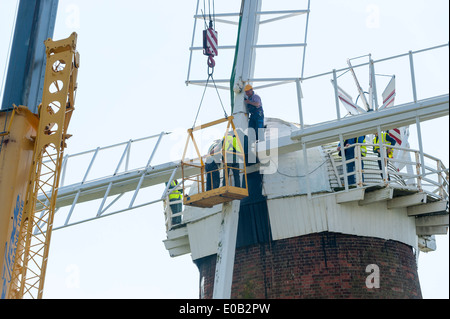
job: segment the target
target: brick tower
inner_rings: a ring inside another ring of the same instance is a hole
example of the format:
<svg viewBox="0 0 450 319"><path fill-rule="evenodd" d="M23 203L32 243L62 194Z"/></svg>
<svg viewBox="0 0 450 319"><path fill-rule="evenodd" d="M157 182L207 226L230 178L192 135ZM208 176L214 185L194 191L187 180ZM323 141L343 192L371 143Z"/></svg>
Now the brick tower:
<svg viewBox="0 0 450 319"><path fill-rule="evenodd" d="M339 299L356 298L377 298L381 299L394 298L422 298L413 248L400 242L372 237L366 237L329 232L322 232L313 234L284 239L271 242L251 245L237 249L235 259L231 298L245 299L252 298L262 299L321 298L335 298ZM202 281L203 298L212 298L216 258L215 254L196 261ZM376 271L379 275L379 279L375 279Z"/></svg>

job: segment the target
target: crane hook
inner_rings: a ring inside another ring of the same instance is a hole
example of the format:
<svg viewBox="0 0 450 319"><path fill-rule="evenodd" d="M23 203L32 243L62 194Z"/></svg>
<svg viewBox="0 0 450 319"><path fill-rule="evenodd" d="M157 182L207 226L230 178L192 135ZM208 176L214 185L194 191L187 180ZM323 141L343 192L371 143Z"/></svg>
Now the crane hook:
<svg viewBox="0 0 450 319"><path fill-rule="evenodd" d="M215 67L215 61L213 57L213 55L209 55L208 58L208 62L207 60L208 67L212 69L213 68Z"/></svg>

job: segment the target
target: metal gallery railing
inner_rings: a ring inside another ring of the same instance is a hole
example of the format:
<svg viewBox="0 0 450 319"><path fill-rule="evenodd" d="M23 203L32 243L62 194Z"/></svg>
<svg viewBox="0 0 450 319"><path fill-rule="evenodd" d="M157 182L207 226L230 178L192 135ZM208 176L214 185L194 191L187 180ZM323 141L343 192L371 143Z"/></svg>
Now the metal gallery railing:
<svg viewBox="0 0 450 319"><path fill-rule="evenodd" d="M375 185L393 185L405 189L415 190L426 193L436 199L448 201L449 197L449 169L445 167L441 160L418 150L396 146L381 144L380 151L381 157L373 151L374 146L379 148L380 144L364 143L356 143L343 148L349 150L354 149L354 158L346 158L339 155L337 150L329 151L329 157L331 162L333 178L338 181L335 190L339 191L343 189L345 185L345 181L354 178L355 184L347 186L360 187L365 187ZM395 156L389 159L386 155L389 149L394 150L394 155L402 152L402 156ZM366 149L364 156L361 154L362 146ZM426 163L422 164L422 154ZM348 169L354 166L354 169Z"/></svg>

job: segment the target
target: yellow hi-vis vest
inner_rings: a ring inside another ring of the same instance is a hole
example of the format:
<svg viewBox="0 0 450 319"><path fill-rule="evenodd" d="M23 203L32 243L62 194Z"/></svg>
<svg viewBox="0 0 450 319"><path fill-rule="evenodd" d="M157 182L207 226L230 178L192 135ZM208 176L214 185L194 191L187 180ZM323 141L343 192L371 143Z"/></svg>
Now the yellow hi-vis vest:
<svg viewBox="0 0 450 319"><path fill-rule="evenodd" d="M227 163L237 163L238 159L237 160L238 156L237 154L242 154L242 150L239 143L238 144L236 136L226 135L224 138L224 143L225 159Z"/></svg>
<svg viewBox="0 0 450 319"><path fill-rule="evenodd" d="M240 146L238 142L237 144L237 140L235 136L227 135L225 138L225 151L228 152L242 153L241 147Z"/></svg>
<svg viewBox="0 0 450 319"><path fill-rule="evenodd" d="M386 137L387 133L385 132L383 132L382 135L382 140L381 138L382 143L387 145L391 145L391 142L387 141ZM375 151L377 151L379 148L378 143L379 145L379 141L378 136L375 136L374 138L374 142L372 143L376 144L373 149ZM387 148L387 154L388 158L393 158L393 149L391 148Z"/></svg>
<svg viewBox="0 0 450 319"><path fill-rule="evenodd" d="M364 157L366 156L367 152L367 148L365 144L366 142L365 137L363 141L364 144L360 146L361 151L361 155Z"/></svg>
<svg viewBox="0 0 450 319"><path fill-rule="evenodd" d="M180 190L175 190L169 194L169 200L178 200L182 198L182 194ZM178 182L174 180L175 181L172 181L170 186L169 189L175 188L178 184Z"/></svg>

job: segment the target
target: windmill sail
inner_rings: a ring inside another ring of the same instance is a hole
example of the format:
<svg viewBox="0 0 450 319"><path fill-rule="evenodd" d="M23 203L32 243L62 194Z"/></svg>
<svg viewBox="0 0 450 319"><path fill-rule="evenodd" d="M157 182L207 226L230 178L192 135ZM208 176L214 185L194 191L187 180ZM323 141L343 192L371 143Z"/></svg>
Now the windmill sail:
<svg viewBox="0 0 450 319"><path fill-rule="evenodd" d="M351 64L350 59L348 59L347 62L350 68L349 69L352 75L356 85L357 89L359 93L359 97L360 97L365 109L364 108L364 112L369 110L370 109L371 109L368 103L364 94L364 92L361 87L358 80L354 70Z"/></svg>
<svg viewBox="0 0 450 319"><path fill-rule="evenodd" d="M411 165L406 163L411 161L409 152L402 150L394 150L394 165L398 171L402 170L405 166L409 174L413 175L413 169ZM390 136L395 139L397 143L396 145L404 148L408 148L410 147L408 139L409 135L409 126L404 127L396 128L389 130ZM394 75L388 84L382 94L383 101L383 105L378 109L382 109L394 106L395 98L396 94L395 87L395 77ZM407 179L406 182L408 184L414 180L411 179Z"/></svg>
<svg viewBox="0 0 450 319"><path fill-rule="evenodd" d="M382 94L383 101L383 105L378 109L381 109L385 108L389 106L393 106L394 105L395 95L396 95L395 88L395 77L394 75L386 87Z"/></svg>
<svg viewBox="0 0 450 319"><path fill-rule="evenodd" d="M366 111L354 103L352 101L352 97L346 92L341 88L337 86L338 97L339 99L350 114L355 115L363 113L367 112Z"/></svg>

